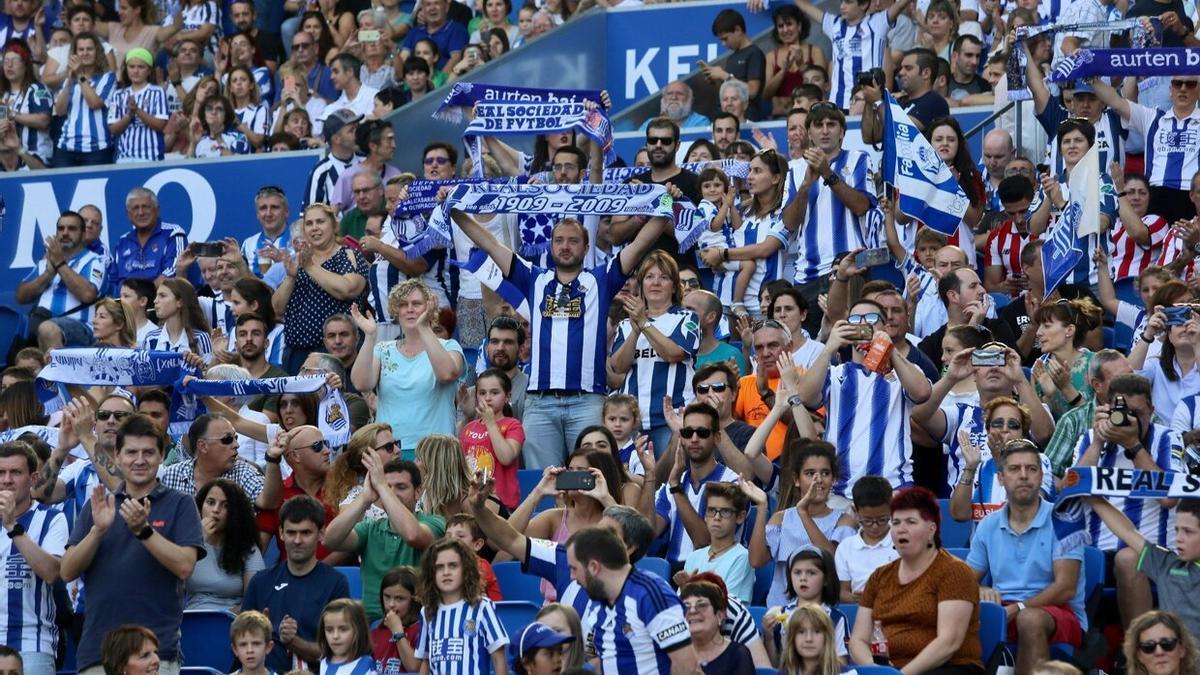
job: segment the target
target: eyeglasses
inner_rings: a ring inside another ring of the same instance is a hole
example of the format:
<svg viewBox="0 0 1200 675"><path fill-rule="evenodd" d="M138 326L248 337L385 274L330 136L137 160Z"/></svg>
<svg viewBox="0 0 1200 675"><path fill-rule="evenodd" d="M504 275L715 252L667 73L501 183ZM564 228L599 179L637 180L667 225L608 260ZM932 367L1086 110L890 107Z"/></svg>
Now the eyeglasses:
<svg viewBox="0 0 1200 675"><path fill-rule="evenodd" d="M646 146L663 145L665 146L674 144L676 140L672 137L666 137L646 136Z"/></svg>
<svg viewBox="0 0 1200 675"><path fill-rule="evenodd" d="M376 185L374 186L364 188L352 189L352 194L364 194L375 190L381 186Z"/></svg>
<svg viewBox="0 0 1200 675"><path fill-rule="evenodd" d="M1195 80L1172 80L1170 85L1174 88L1185 89L1195 89L1200 83Z"/></svg>
<svg viewBox="0 0 1200 675"><path fill-rule="evenodd" d="M680 436L685 439L690 439L696 436L702 439L707 439L712 435L714 430L704 427L683 427L680 431Z"/></svg>
<svg viewBox="0 0 1200 675"><path fill-rule="evenodd" d="M426 166L437 165L446 165L450 163L449 157L437 156L428 156L430 157L425 157L423 161Z"/></svg>
<svg viewBox="0 0 1200 675"><path fill-rule="evenodd" d="M381 445L374 448L377 452L387 452L392 453L396 451L397 441L391 441Z"/></svg>
<svg viewBox="0 0 1200 675"><path fill-rule="evenodd" d="M1022 430L1022 424L1019 419L993 419L988 424L988 428L996 430L1001 430L1005 429L1012 430Z"/></svg>
<svg viewBox="0 0 1200 675"><path fill-rule="evenodd" d="M578 165L574 164L566 163L557 163L552 165L552 170L557 172L558 171L572 170L573 171L579 169Z"/></svg>
<svg viewBox="0 0 1200 675"><path fill-rule="evenodd" d="M700 384L695 387L696 393L702 395L710 393L720 393L725 392L728 388L728 383L713 383L711 384Z"/></svg>
<svg viewBox="0 0 1200 675"><path fill-rule="evenodd" d="M706 600L699 600L693 603L683 602L685 613L697 612L701 612L712 607L712 604Z"/></svg>
<svg viewBox="0 0 1200 675"><path fill-rule="evenodd" d="M687 278L685 279L681 279L681 283L685 286L689 288L699 288L701 285L700 280L695 278Z"/></svg>
<svg viewBox="0 0 1200 675"><path fill-rule="evenodd" d="M889 524L891 520L891 516L887 517L867 518L860 517L859 520L861 526L866 527L870 526L881 527Z"/></svg>
<svg viewBox="0 0 1200 675"><path fill-rule="evenodd" d="M298 42L292 44L293 50L301 50L306 49L312 46L313 42Z"/></svg>
<svg viewBox="0 0 1200 675"><path fill-rule="evenodd" d="M708 507L705 511L705 516L713 516L722 519L731 519L737 516L739 512L737 509L725 507Z"/></svg>
<svg viewBox="0 0 1200 675"><path fill-rule="evenodd" d="M882 315L877 312L869 312L861 314L852 314L847 317L847 322L850 324L871 324L880 323L882 320Z"/></svg>
<svg viewBox="0 0 1200 675"><path fill-rule="evenodd" d="M233 433L229 433L220 437L201 437L205 440L214 440L218 442L223 445L230 445L235 442L237 436Z"/></svg>
<svg viewBox="0 0 1200 675"><path fill-rule="evenodd" d="M99 421L106 421L111 418L115 418L117 422L123 420L133 413L129 413L131 412L98 410L95 414L96 419Z"/></svg>
<svg viewBox="0 0 1200 675"><path fill-rule="evenodd" d="M328 441L324 439L317 441L310 444L306 444L290 448L294 450L309 449L316 453L321 453L325 449L330 447Z"/></svg>
<svg viewBox="0 0 1200 675"><path fill-rule="evenodd" d="M1156 641L1154 640L1143 641L1138 643L1138 650L1144 654L1153 654L1160 646L1165 653L1171 653L1176 649L1179 643L1179 638L1162 638Z"/></svg>

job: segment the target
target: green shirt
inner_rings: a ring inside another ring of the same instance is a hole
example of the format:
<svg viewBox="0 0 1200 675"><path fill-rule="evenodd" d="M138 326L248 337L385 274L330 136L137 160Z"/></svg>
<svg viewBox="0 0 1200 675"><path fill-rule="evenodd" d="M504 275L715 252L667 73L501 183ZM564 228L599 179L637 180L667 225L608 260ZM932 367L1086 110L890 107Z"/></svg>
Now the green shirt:
<svg viewBox="0 0 1200 675"><path fill-rule="evenodd" d="M1067 412L1057 420L1053 434L1046 447L1045 454L1050 462L1052 471L1055 476L1062 477L1067 469L1075 463L1075 450L1082 435L1091 428L1096 404L1095 398L1088 398L1081 405Z"/></svg>
<svg viewBox="0 0 1200 675"><path fill-rule="evenodd" d="M382 577L396 566L409 566L420 567L422 552L413 548L391 529L389 518L359 522L354 528L358 541L357 552L361 559L362 599L370 621L374 621L382 617L380 602L380 586ZM440 515L417 513L417 522L428 527L435 541L445 535L447 521Z"/></svg>
<svg viewBox="0 0 1200 675"><path fill-rule="evenodd" d="M718 343L717 347L707 354L697 354L694 366L697 370L707 363L726 361L730 359L735 360L739 371L739 377L751 374L743 355L740 350L723 341Z"/></svg>
<svg viewBox="0 0 1200 675"><path fill-rule="evenodd" d="M339 224L339 234L342 236L350 236L360 240L365 234L367 215L356 206L345 214Z"/></svg>
<svg viewBox="0 0 1200 675"><path fill-rule="evenodd" d="M1070 373L1072 386L1088 401L1094 400L1095 394L1087 379L1088 370L1095 352L1081 348L1077 357L1071 367ZM1052 416L1057 420L1071 410L1071 406L1061 391L1056 391L1049 402ZM1033 378L1034 387L1039 397L1043 397L1043 391L1036 378Z"/></svg>

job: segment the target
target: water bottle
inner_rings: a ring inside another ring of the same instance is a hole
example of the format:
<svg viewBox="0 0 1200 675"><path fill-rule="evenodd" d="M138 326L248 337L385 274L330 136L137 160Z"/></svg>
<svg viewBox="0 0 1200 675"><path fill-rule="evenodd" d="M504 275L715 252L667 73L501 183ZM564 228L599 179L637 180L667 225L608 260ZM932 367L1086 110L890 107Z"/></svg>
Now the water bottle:
<svg viewBox="0 0 1200 675"><path fill-rule="evenodd" d="M871 652L874 664L887 666L890 665L890 652L887 640L884 634L881 621L875 619L871 643Z"/></svg>

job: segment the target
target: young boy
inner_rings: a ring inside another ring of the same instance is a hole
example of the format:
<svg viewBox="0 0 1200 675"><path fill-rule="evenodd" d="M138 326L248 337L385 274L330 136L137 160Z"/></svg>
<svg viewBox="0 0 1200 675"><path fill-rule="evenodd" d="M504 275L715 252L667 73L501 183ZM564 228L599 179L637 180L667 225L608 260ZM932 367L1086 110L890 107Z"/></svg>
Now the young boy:
<svg viewBox="0 0 1200 675"><path fill-rule="evenodd" d="M463 542L475 551L480 575L485 587L485 593L490 600L499 602L503 599L497 578L489 562L478 554L486 544L486 539L475 518L469 514L461 513L452 517L447 524L446 536Z"/></svg>
<svg viewBox="0 0 1200 675"><path fill-rule="evenodd" d="M1176 508L1175 539L1176 551L1149 544L1127 516L1103 498L1089 496L1088 503L1095 514L1100 517L1109 530L1138 555L1137 569L1157 585L1160 610L1176 613L1194 635L1200 634L1200 606L1194 601L1200 589L1200 499L1180 499Z"/></svg>
<svg viewBox="0 0 1200 675"><path fill-rule="evenodd" d="M747 84L751 103L751 113L761 93L765 81L766 65L765 54L747 34L745 20L737 10L726 9L719 12L712 23L712 34L728 49L732 51L725 68L709 65L703 61L699 62L701 69L708 80L717 85L729 79L737 79Z"/></svg>
<svg viewBox="0 0 1200 675"><path fill-rule="evenodd" d="M640 409L636 397L626 394L615 394L606 398L602 408L602 423L613 434L619 449L619 459L632 476L644 476L644 470L635 448L637 435L640 428Z"/></svg>
<svg viewBox="0 0 1200 675"><path fill-rule="evenodd" d="M749 562L747 549L737 541L737 533L747 516L748 499L735 483L721 482L710 482L706 487L705 525L710 535L710 545L693 551L686 559L682 570L676 573L674 579L679 586L693 574L710 571L724 578L729 594L746 604L751 603L755 576L754 571Z"/></svg>
<svg viewBox="0 0 1200 675"><path fill-rule="evenodd" d="M230 629L230 635L233 651L242 667L232 675L275 675L265 665L266 656L273 647L272 627L269 619L261 612L251 610L240 613L234 620Z"/></svg>
<svg viewBox="0 0 1200 675"><path fill-rule="evenodd" d="M899 557L893 547L890 531L892 488L888 480L880 476L865 476L856 482L852 490L852 500L861 526L858 533L842 541L835 552L835 564L841 584L841 601L845 603L857 603L868 579L875 570Z"/></svg>

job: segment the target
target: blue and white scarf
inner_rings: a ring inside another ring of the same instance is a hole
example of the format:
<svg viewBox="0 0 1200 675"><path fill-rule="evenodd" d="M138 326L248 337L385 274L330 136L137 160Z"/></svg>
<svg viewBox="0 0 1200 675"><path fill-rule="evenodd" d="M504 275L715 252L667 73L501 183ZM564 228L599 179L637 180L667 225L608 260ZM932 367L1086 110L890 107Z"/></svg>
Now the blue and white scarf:
<svg viewBox="0 0 1200 675"><path fill-rule="evenodd" d="M1030 38L1049 33L1081 31L1086 32L1116 32L1131 31L1131 42L1134 48L1155 47L1161 43L1162 28L1160 19L1154 18L1150 20L1153 30L1147 31L1138 18L1104 22L1085 22L1070 24L1027 25L1016 28L1016 39L1009 55L1007 70L1008 100L1013 101L1031 100L1032 96L1026 80L1026 64L1027 56L1020 43Z"/></svg>
<svg viewBox="0 0 1200 675"><path fill-rule="evenodd" d="M203 413L203 404L198 402L200 397L241 397L263 395L299 394L316 392L326 387L326 378L322 375L239 380L216 380L186 379L176 390L186 398L195 400L200 407L191 419ZM350 435L349 411L341 392L333 389L327 389L319 404L317 426L331 446L336 448L348 443Z"/></svg>
<svg viewBox="0 0 1200 675"><path fill-rule="evenodd" d="M1056 65L1050 75L1052 81L1059 82L1091 77L1119 75L1144 77L1200 74L1200 48L1160 48L1099 49L1081 49L1076 54L1064 57Z"/></svg>
<svg viewBox="0 0 1200 675"><path fill-rule="evenodd" d="M523 179L498 178L490 179L467 178L467 179L433 180L418 179L411 182L408 186L406 199L398 203L392 216L399 221L406 221L397 229L402 232L412 232L425 233L427 229L426 215L441 209L442 205L437 200L438 191L445 186L453 187L462 184L523 182ZM412 259L422 256L438 246L448 246L443 240L422 235L408 241L401 241L399 246L408 258Z"/></svg>
<svg viewBox="0 0 1200 675"><path fill-rule="evenodd" d="M111 386L172 386L186 374L193 374L180 353L134 349L101 347L97 348L67 348L51 350L50 363L40 372L36 381L38 398L43 404L46 414L54 413L70 398L62 385Z"/></svg>
<svg viewBox="0 0 1200 675"><path fill-rule="evenodd" d="M1060 547L1065 550L1090 543L1086 522L1087 507L1084 498L1091 496L1131 499L1155 499L1200 498L1200 476L1181 473L1105 467L1076 467L1068 470L1053 511L1053 524Z"/></svg>
<svg viewBox="0 0 1200 675"><path fill-rule="evenodd" d="M602 108L598 106L590 107L581 102L481 102L475 108L475 116L464 132L464 142L472 160L473 175L482 178L485 174L482 154L482 137L487 136L525 136L570 131L577 131L599 144L603 152L606 164L614 162L616 158L612 134L612 126Z"/></svg>
<svg viewBox="0 0 1200 675"><path fill-rule="evenodd" d="M749 162L745 160L727 159L699 162L690 162L682 164L681 168L698 174L707 168L714 167L719 169L732 179L746 180L749 170ZM609 167L604 170L604 183L625 182L634 176L648 171L647 167L631 166L633 167Z"/></svg>
<svg viewBox="0 0 1200 675"><path fill-rule="evenodd" d="M601 107L603 106L600 90L549 89L486 84L459 81L455 83L439 108L432 114L435 118L450 122L462 123L466 118L465 110L474 108L477 103L495 103L576 102L590 101Z"/></svg>

